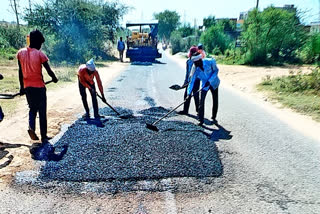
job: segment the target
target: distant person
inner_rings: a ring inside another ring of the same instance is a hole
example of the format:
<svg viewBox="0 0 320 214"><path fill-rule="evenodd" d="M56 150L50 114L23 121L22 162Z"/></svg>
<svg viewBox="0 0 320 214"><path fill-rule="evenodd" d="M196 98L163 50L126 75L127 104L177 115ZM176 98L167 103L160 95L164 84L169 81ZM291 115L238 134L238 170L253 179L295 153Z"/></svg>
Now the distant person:
<svg viewBox="0 0 320 214"><path fill-rule="evenodd" d="M201 53L197 52L192 55L191 59L194 63L194 73L190 82L188 86L187 93L189 96L191 93L198 77L201 81L201 86L202 88L200 97L199 114L199 125L203 125L204 121L205 100L208 90L210 90L212 94L212 102L213 100L212 109L212 116L211 118L215 124L217 122L216 118L218 109L218 89L220 82L218 75L219 70L216 64L216 60L212 58L208 58L202 59Z"/></svg>
<svg viewBox="0 0 320 214"><path fill-rule="evenodd" d="M99 120L100 116L98 110L98 105L95 86L94 79L95 78L99 88L102 98L103 101L106 102L105 96L104 95L103 88L99 74L95 67L94 60L90 59L86 64L80 65L78 72L79 87L79 91L81 96L83 105L86 112L85 116L84 116L86 120L90 120L90 114L88 105L87 101L86 88L90 90L89 91L91 95L94 114L95 119Z"/></svg>
<svg viewBox="0 0 320 214"><path fill-rule="evenodd" d="M119 57L121 62L123 62L123 53L125 49L125 44L122 40L122 37L120 37L120 39L117 44L117 49L119 52Z"/></svg>
<svg viewBox="0 0 320 214"><path fill-rule="evenodd" d="M149 25L150 27L150 34L149 32L148 37L149 41L151 36L152 44L152 45L156 46L157 40L158 29L158 25Z"/></svg>
<svg viewBox="0 0 320 214"><path fill-rule="evenodd" d="M185 115L187 115L189 112L189 108L191 100L191 97L189 98L187 98L187 91L187 87L192 77L191 72L191 71L193 64L193 60L192 62L191 57L194 53L198 52L198 48L196 46L192 46L189 50L189 52L188 56L190 56L186 62L186 74L184 83L182 87L186 87L184 95L184 99L187 99L186 102L184 103L183 110L178 112L178 114ZM195 93L199 90L200 86L200 79L197 78L194 83L192 91L195 104L195 108L197 113L198 113L199 107L199 93Z"/></svg>
<svg viewBox="0 0 320 214"><path fill-rule="evenodd" d="M203 46L200 42L198 45L198 52L201 54L202 58L202 59L206 58L206 54L203 48Z"/></svg>
<svg viewBox="0 0 320 214"><path fill-rule="evenodd" d="M3 120L4 116L4 114L0 105L0 122ZM3 77L0 73L0 81L1 79L2 81Z"/></svg>
<svg viewBox="0 0 320 214"><path fill-rule="evenodd" d="M48 63L48 58L40 49L45 40L42 34L39 30L35 30L30 33L30 43L29 47L20 49L17 54L19 69L20 95L26 94L27 101L29 106L29 123L28 134L32 140L39 140L39 139L35 132L36 129L35 124L37 113L39 113L40 131L41 137L41 141L45 142L52 138L47 136L47 102L45 82L44 83L42 72L42 65L44 66L48 74L52 79L53 82L57 83L58 81L54 73Z"/></svg>

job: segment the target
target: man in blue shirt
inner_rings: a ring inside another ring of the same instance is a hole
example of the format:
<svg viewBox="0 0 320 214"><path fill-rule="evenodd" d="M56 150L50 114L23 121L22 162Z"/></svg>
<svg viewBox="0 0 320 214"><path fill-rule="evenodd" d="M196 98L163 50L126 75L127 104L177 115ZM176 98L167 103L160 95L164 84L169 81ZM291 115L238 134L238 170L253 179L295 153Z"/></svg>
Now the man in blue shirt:
<svg viewBox="0 0 320 214"><path fill-rule="evenodd" d="M212 119L214 123L217 123L216 119L218 108L218 89L220 82L218 75L219 70L216 64L215 58L208 58L202 59L200 54L197 52L190 58L194 63L194 72L193 74L187 90L187 94L189 97L192 92L195 82L197 78L201 80L201 86L202 88L200 96L199 115L199 125L203 125L204 120L204 116L205 98L207 94L208 90L210 90L212 94L213 105L212 108Z"/></svg>
<svg viewBox="0 0 320 214"><path fill-rule="evenodd" d="M120 61L123 62L123 53L125 48L125 44L122 40L122 37L120 37L120 39L117 44L117 48L119 52Z"/></svg>

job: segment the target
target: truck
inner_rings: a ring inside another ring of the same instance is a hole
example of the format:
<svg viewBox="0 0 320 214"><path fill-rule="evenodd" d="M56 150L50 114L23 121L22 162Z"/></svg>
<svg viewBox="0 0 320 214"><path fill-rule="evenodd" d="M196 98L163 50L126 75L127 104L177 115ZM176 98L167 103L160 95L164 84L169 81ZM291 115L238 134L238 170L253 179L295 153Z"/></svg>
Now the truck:
<svg viewBox="0 0 320 214"><path fill-rule="evenodd" d="M158 45L158 39L157 35L158 31L158 20L151 20L153 21L135 22L130 22L126 23L127 32L129 32L129 35L127 35L127 46L126 57L130 59L130 62L154 62L157 58L161 58L161 52L160 54L157 47Z"/></svg>

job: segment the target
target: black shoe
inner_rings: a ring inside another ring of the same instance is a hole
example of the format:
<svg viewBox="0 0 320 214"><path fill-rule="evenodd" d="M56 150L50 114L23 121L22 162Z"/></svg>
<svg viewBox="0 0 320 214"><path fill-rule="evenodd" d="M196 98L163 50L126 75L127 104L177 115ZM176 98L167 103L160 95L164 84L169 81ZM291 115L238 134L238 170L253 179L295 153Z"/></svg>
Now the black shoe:
<svg viewBox="0 0 320 214"><path fill-rule="evenodd" d="M30 129L28 129L28 133L31 139L34 140L39 140L39 139L34 130Z"/></svg>
<svg viewBox="0 0 320 214"><path fill-rule="evenodd" d="M41 141L42 143L47 142L53 138L51 137L46 136L46 137L41 138Z"/></svg>
<svg viewBox="0 0 320 214"><path fill-rule="evenodd" d="M184 111L183 111L176 112L180 115L188 115L188 112Z"/></svg>
<svg viewBox="0 0 320 214"><path fill-rule="evenodd" d="M90 114L87 113L82 116L83 120L88 121L86 120L90 120Z"/></svg>
<svg viewBox="0 0 320 214"><path fill-rule="evenodd" d="M203 123L205 122L201 121L197 124L199 126L203 126Z"/></svg>
<svg viewBox="0 0 320 214"><path fill-rule="evenodd" d="M95 119L101 119L106 117L104 116L99 115L95 116Z"/></svg>
<svg viewBox="0 0 320 214"><path fill-rule="evenodd" d="M218 122L215 118L211 117L213 123L215 124L219 123Z"/></svg>

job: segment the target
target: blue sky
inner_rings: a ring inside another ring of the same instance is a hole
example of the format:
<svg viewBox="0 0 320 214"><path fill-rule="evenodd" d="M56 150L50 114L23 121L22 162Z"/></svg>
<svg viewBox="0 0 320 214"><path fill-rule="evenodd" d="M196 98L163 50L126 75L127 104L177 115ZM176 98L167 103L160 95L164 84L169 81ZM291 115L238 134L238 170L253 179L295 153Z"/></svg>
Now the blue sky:
<svg viewBox="0 0 320 214"><path fill-rule="evenodd" d="M181 22L189 22L192 26L196 20L196 25L201 25L203 17L208 17L209 15L213 15L217 18L238 18L240 12L247 11L256 6L256 0L182 0L119 0L116 2L121 2L134 8L126 15L122 21L123 25L128 20L134 21L141 20L141 19L148 20L152 19L154 13L157 13L165 10L165 9L177 11L181 17ZM286 4L294 4L298 9L298 10L306 12L304 18L304 23L308 23L319 20L320 6L320 0L259 0L259 9L261 10L272 4L275 6L282 6ZM0 20L14 21L15 17L9 6L9 0L0 0L1 4L0 11ZM20 8L22 12L22 9L28 6L28 0L20 0ZM39 3L44 2L41 0L30 0L33 2Z"/></svg>

